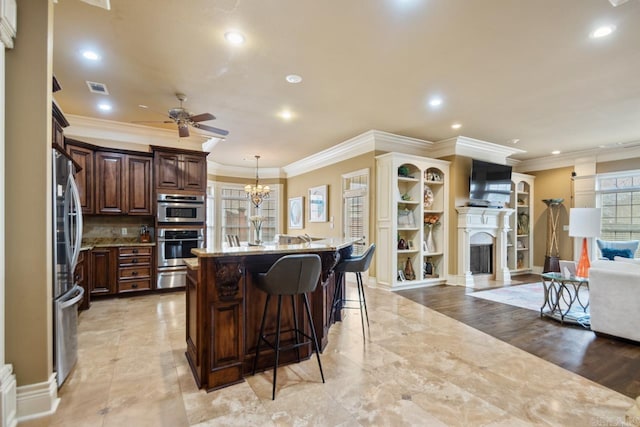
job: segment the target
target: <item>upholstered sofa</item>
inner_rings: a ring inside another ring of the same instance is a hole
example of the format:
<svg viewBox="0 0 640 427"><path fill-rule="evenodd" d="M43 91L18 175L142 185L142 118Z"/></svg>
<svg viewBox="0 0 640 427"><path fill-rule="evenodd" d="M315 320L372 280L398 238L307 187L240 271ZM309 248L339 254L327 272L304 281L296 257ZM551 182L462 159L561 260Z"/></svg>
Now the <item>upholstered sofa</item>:
<svg viewBox="0 0 640 427"><path fill-rule="evenodd" d="M623 259L616 257L616 260L599 260L593 261L589 273L589 292L591 329L596 332L640 342L640 259Z"/></svg>

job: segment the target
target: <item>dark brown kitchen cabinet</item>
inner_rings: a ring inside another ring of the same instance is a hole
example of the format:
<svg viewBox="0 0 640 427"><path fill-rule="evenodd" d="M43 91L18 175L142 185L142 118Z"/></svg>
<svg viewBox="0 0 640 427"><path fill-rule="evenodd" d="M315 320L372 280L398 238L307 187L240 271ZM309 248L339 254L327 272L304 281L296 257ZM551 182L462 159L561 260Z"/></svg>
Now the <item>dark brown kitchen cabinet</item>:
<svg viewBox="0 0 640 427"><path fill-rule="evenodd" d="M83 214L92 214L95 212L94 203L94 196L95 192L94 183L94 150L77 144L71 140L66 139L66 149L71 158L81 166L81 171L75 174L75 181L79 191L80 201Z"/></svg>
<svg viewBox="0 0 640 427"><path fill-rule="evenodd" d="M152 147L154 150L154 158L156 185L157 191L178 191L182 190L192 192L206 192L206 186L207 176L206 167L206 157L207 153L194 151L174 150L169 151L164 146L162 151L156 149L156 147Z"/></svg>
<svg viewBox="0 0 640 427"><path fill-rule="evenodd" d="M118 292L123 293L150 290L152 285L153 269L152 257L153 251L151 246L132 246L130 247L121 247L118 249L119 253L118 264Z"/></svg>
<svg viewBox="0 0 640 427"><path fill-rule="evenodd" d="M125 179L124 175L126 170L125 164L126 154L110 152L96 152L95 158L96 164L96 194L97 200L96 213L101 214L122 214L126 213L125 202Z"/></svg>
<svg viewBox="0 0 640 427"><path fill-rule="evenodd" d="M153 157L128 155L126 161L127 168L126 179L127 184L126 193L126 212L130 215L147 215L149 216L153 214L152 194L152 173Z"/></svg>
<svg viewBox="0 0 640 427"><path fill-rule="evenodd" d="M91 274L90 285L90 295L108 295L115 294L117 286L118 260L118 248L93 248L90 253L90 270Z"/></svg>
<svg viewBox="0 0 640 427"><path fill-rule="evenodd" d="M91 291L89 287L89 250L82 250L79 254L74 273L74 282L84 289L85 292L82 300L79 305L79 310L86 310L90 308L90 293Z"/></svg>
<svg viewBox="0 0 640 427"><path fill-rule="evenodd" d="M102 214L153 215L152 196L152 157L129 155L123 153L98 151L95 155L96 171L96 196L97 200L96 213Z"/></svg>

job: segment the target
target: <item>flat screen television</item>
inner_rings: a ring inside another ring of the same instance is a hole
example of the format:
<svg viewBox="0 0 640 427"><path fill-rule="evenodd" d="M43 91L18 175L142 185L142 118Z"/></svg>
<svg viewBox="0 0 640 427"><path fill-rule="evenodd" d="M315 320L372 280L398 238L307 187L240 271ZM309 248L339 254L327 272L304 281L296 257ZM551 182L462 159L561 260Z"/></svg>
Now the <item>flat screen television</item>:
<svg viewBox="0 0 640 427"><path fill-rule="evenodd" d="M501 208L510 201L511 193L511 178L512 166L491 163L473 159L470 181L470 206L492 207Z"/></svg>

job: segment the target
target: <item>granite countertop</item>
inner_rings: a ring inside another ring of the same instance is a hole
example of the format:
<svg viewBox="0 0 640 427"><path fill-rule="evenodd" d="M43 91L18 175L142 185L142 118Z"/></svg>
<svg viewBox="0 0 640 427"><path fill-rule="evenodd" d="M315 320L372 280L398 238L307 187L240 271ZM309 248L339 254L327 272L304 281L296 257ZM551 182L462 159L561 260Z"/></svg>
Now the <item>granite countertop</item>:
<svg viewBox="0 0 640 427"><path fill-rule="evenodd" d="M81 245L81 250L88 249L96 247L115 247L138 246L156 246L156 242L143 243L139 242L138 237L134 238L99 238L83 239Z"/></svg>
<svg viewBox="0 0 640 427"><path fill-rule="evenodd" d="M349 246L361 239L345 238L325 238L327 239L316 240L309 243L295 244L284 244L268 243L258 246L222 247L209 247L201 249L192 249L192 253L200 257L218 257L238 255L256 255L286 253L300 253L324 251L335 251Z"/></svg>
<svg viewBox="0 0 640 427"><path fill-rule="evenodd" d="M198 258L188 258L183 260L184 264L186 265L188 269L192 270L196 270L200 267L199 266Z"/></svg>

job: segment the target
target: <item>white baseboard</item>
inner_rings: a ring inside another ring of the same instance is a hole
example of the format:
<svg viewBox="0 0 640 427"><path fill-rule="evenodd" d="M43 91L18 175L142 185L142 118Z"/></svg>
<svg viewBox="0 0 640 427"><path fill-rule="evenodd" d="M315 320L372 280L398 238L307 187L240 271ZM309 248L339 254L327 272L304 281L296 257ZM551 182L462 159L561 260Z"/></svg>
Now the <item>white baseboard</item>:
<svg viewBox="0 0 640 427"><path fill-rule="evenodd" d="M53 414L56 410L60 401L57 395L57 386L56 375L54 372L50 377L48 381L44 382L17 387L17 419L21 422Z"/></svg>
<svg viewBox="0 0 640 427"><path fill-rule="evenodd" d="M0 427L14 427L17 425L16 380L12 370L12 365L8 364L0 367Z"/></svg>

